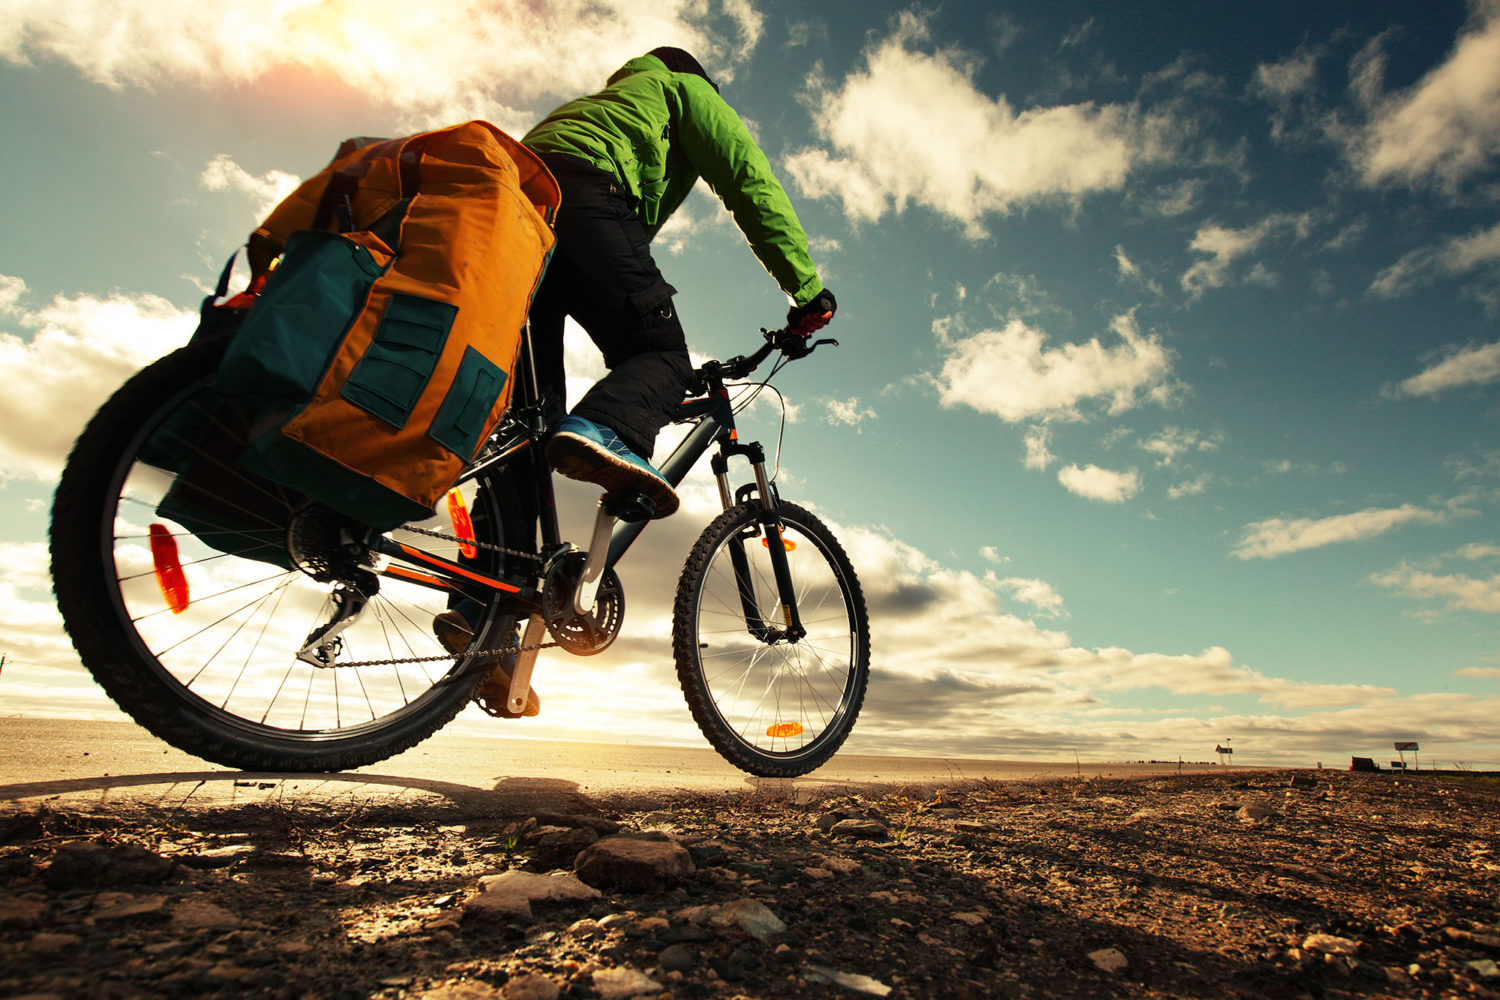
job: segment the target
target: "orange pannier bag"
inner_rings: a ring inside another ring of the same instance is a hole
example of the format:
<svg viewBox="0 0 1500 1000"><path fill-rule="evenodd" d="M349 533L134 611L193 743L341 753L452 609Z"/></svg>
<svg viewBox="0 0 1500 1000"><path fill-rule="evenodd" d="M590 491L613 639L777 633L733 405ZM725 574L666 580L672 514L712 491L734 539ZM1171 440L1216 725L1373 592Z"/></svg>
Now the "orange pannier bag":
<svg viewBox="0 0 1500 1000"><path fill-rule="evenodd" d="M252 271L259 279L279 253L281 258L229 343L219 374L219 393L247 415L252 433L238 464L381 530L428 517L508 408L525 317L555 241L550 225L559 203L558 185L535 154L489 123L476 121L400 139L348 141L330 166L297 189L274 210L249 241Z"/></svg>

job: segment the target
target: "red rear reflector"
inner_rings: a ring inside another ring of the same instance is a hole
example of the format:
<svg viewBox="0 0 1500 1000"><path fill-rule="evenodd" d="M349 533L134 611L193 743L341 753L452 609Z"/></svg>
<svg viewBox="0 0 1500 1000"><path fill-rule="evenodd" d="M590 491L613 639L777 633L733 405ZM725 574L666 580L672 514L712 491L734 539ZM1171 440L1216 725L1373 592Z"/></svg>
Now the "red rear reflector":
<svg viewBox="0 0 1500 1000"><path fill-rule="evenodd" d="M155 575L164 599L174 614L182 614L190 604L189 586L182 568L176 543L170 531L163 524L155 523L150 526L150 539Z"/></svg>
<svg viewBox="0 0 1500 1000"><path fill-rule="evenodd" d="M767 737L780 738L790 737L800 735L805 731L801 724L794 722L770 725L766 732Z"/></svg>
<svg viewBox="0 0 1500 1000"><path fill-rule="evenodd" d="M455 487L447 493L447 509L455 533L461 540L459 546L462 555L471 559L477 556L476 536L469 511L462 493Z"/></svg>

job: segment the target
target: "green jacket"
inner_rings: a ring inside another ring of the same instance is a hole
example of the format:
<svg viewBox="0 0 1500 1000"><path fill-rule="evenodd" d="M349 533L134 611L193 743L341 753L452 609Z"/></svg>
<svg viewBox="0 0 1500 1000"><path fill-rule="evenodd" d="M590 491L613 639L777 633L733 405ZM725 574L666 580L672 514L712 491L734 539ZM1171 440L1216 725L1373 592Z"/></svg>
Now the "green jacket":
<svg viewBox="0 0 1500 1000"><path fill-rule="evenodd" d="M702 176L731 213L759 260L798 306L808 304L822 290L804 232L788 198L766 158L737 114L701 76L669 71L661 60L650 55L632 59L611 77L604 91L569 102L555 110L525 136L522 143L540 153L561 153L578 157L618 178L639 201L637 211L650 236L654 236Z"/></svg>

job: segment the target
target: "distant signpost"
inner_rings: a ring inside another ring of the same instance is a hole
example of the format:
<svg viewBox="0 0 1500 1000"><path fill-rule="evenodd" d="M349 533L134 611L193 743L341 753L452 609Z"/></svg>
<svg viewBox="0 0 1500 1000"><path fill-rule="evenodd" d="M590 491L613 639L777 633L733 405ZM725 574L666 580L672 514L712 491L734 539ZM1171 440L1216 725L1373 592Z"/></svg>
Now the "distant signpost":
<svg viewBox="0 0 1500 1000"><path fill-rule="evenodd" d="M1419 759L1417 753L1419 750L1419 745L1417 741L1394 741L1394 748L1398 753L1400 757L1400 762L1402 770L1406 770L1406 764L1404 755L1406 751L1410 751L1414 753L1413 770L1419 770Z"/></svg>
<svg viewBox="0 0 1500 1000"><path fill-rule="evenodd" d="M1222 765L1229 763L1228 757L1232 756L1233 748L1221 745L1216 745L1216 752L1219 756L1219 763Z"/></svg>

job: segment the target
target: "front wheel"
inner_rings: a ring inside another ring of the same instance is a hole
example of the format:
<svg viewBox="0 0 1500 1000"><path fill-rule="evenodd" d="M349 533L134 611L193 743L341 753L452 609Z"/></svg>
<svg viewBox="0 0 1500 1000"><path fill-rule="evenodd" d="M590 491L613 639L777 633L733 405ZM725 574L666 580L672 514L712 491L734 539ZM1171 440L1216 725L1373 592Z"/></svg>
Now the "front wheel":
<svg viewBox="0 0 1500 1000"><path fill-rule="evenodd" d="M804 637L789 634L759 505L740 505L725 512L703 531L684 566L674 605L674 650L679 680L696 723L717 752L743 770L764 777L802 776L825 763L847 738L861 707L868 682L870 641L864 597L847 555L827 527L809 511L784 502L779 508L782 535Z"/></svg>

